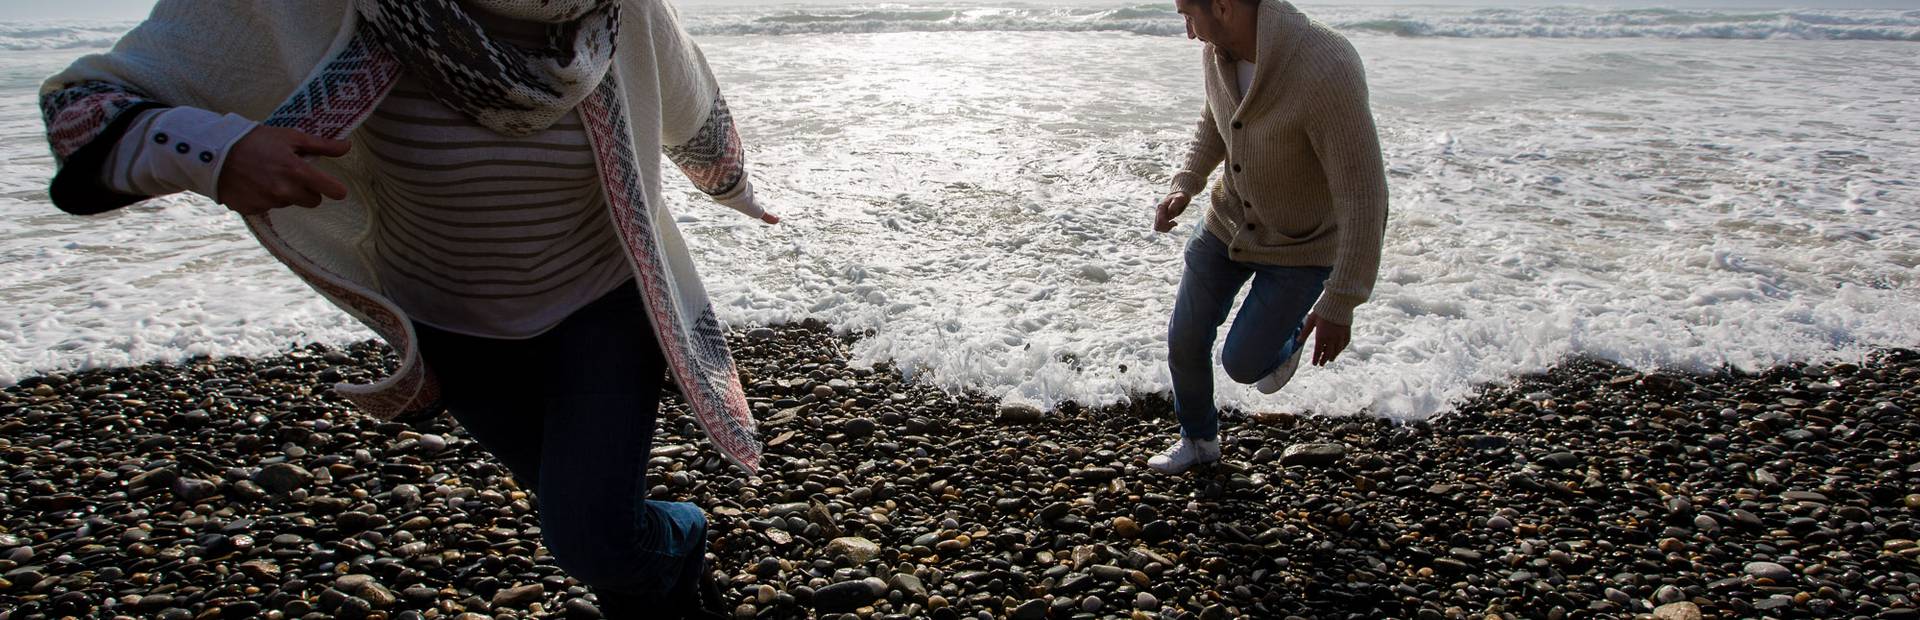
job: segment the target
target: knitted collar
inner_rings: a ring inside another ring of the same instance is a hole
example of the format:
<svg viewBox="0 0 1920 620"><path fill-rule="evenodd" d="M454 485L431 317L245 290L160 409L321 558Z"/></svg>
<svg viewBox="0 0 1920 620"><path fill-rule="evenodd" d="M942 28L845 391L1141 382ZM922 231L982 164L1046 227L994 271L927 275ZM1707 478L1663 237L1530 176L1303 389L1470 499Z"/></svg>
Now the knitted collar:
<svg viewBox="0 0 1920 620"><path fill-rule="evenodd" d="M356 0L356 7L371 38L391 54L442 103L469 116L479 124L507 136L526 136L551 126L597 88L611 66L619 23L619 0ZM491 38L462 5L502 17L548 24L548 45L543 49L529 49Z"/></svg>

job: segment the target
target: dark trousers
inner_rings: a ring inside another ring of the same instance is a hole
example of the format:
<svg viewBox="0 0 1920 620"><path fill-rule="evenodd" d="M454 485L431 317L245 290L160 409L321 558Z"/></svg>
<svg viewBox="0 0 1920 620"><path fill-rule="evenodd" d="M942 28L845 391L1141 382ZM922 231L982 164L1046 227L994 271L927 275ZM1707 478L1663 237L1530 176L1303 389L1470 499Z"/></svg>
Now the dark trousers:
<svg viewBox="0 0 1920 620"><path fill-rule="evenodd" d="M422 355L439 379L445 404L462 426L538 496L543 537L558 566L595 589L609 618L623 619L630 609L645 609L645 617L666 617L692 599L704 559L706 519L693 504L649 501L646 471L666 366L637 288L630 282L576 312L552 330L527 340L490 339L453 333L416 323Z"/></svg>

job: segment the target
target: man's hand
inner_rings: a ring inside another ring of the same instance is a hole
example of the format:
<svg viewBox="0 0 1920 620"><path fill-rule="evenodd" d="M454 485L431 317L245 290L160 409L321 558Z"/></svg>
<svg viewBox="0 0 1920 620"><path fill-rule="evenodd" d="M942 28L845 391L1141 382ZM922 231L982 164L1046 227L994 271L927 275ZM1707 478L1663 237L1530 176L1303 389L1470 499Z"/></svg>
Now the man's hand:
<svg viewBox="0 0 1920 620"><path fill-rule="evenodd" d="M313 166L304 157L340 157L349 151L349 142L318 138L290 128L258 126L237 142L229 153L217 183L217 193L220 201L230 209L243 215L259 215L273 209L294 205L311 208L320 205L323 197L337 200L346 198L347 188L343 183Z"/></svg>
<svg viewBox="0 0 1920 620"><path fill-rule="evenodd" d="M1308 336L1318 332L1318 337L1314 342L1312 365L1323 366L1334 361L1349 344L1351 326L1322 320L1317 314L1309 314L1299 339L1300 343L1305 343Z"/></svg>
<svg viewBox="0 0 1920 620"><path fill-rule="evenodd" d="M1174 219L1184 212L1190 201L1190 197L1184 192L1176 191L1167 195L1157 206L1155 211L1154 228L1155 232L1169 232L1174 226Z"/></svg>

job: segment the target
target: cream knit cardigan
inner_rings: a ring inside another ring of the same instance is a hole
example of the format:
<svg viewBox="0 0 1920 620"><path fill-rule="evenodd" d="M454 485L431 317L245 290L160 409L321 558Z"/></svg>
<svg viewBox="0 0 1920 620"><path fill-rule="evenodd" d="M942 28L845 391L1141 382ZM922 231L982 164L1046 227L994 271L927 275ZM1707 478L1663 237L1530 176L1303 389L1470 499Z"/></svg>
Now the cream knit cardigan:
<svg viewBox="0 0 1920 620"><path fill-rule="evenodd" d="M123 37L111 51L82 58L42 86L42 106L59 169L50 192L57 206L83 215L101 212L146 198L113 194L88 177L135 112L155 106L189 106L242 116L328 138L360 140L355 131L388 92L401 70L396 61L360 35L352 0L160 0L149 19ZM686 246L661 198L659 171L663 149L702 190L723 201L747 190L743 158L730 116L703 56L681 29L672 9L659 0L624 0L616 63L598 90L577 108L587 127L615 229L625 245L646 302L650 322L691 411L718 450L751 473L759 467L759 443L732 358ZM363 241L369 231L370 167L377 165L358 144L348 156L315 163L349 185L350 197L312 209L284 208L244 219L263 246L318 292L368 326L399 353L400 364L393 374L369 385L339 384L336 390L371 415L388 418L438 409L439 385L419 355L411 322L399 308L377 292Z"/></svg>
<svg viewBox="0 0 1920 620"><path fill-rule="evenodd" d="M1252 85L1243 98L1237 83L1237 63L1222 56L1213 45L1206 45L1204 58L1206 105L1182 166L1172 180L1173 189L1196 197L1212 171L1224 162L1227 168L1212 195L1204 226L1227 244L1233 260L1287 266L1330 266L1334 268L1313 311L1327 321L1351 325L1353 309L1368 299L1377 275L1388 208L1384 167L1359 55L1343 37L1300 13L1288 1L1264 0L1258 7L1258 49Z"/></svg>

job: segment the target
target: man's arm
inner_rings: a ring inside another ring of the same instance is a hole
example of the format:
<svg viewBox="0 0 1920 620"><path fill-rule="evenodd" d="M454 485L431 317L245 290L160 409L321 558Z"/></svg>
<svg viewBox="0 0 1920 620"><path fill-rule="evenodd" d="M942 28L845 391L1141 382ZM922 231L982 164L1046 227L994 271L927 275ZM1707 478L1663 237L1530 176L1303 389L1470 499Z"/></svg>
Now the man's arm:
<svg viewBox="0 0 1920 620"><path fill-rule="evenodd" d="M1330 63L1307 90L1313 110L1307 124L1309 136L1328 183L1338 227L1338 252L1324 292L1312 312L1323 323L1351 326L1353 309L1368 300L1377 276L1388 209L1388 193L1378 135L1369 106L1367 90L1359 57L1348 48L1344 62Z"/></svg>
<svg viewBox="0 0 1920 620"><path fill-rule="evenodd" d="M1210 173L1225 159L1226 145L1217 125L1210 105L1203 102L1203 114L1188 145L1187 153L1180 169L1174 176L1172 181L1173 191L1183 193L1190 198L1203 190Z"/></svg>

